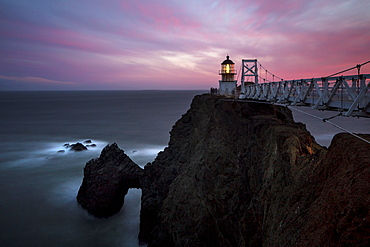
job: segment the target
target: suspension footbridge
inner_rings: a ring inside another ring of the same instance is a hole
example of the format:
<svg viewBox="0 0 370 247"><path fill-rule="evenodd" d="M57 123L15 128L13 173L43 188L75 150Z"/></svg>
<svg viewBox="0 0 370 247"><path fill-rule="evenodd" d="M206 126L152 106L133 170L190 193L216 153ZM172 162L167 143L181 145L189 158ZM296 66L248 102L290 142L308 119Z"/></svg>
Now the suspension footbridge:
<svg viewBox="0 0 370 247"><path fill-rule="evenodd" d="M260 64L258 63L257 59L242 60L241 71L241 83L239 99L249 99L283 104L293 106L308 106L318 110L331 110L340 112L344 116L370 117L370 74L360 74L360 70L362 66L370 62L370 61L331 75L323 77L294 80L285 80L272 74ZM338 75L357 68L357 75L339 76ZM260 70L264 70L266 77L261 76ZM269 74L272 80L266 80Z"/></svg>

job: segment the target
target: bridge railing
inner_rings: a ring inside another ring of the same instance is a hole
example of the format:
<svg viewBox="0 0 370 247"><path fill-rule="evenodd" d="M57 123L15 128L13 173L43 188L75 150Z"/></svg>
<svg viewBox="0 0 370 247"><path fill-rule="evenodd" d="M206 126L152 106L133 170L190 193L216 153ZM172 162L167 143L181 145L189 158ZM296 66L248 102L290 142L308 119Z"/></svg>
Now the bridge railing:
<svg viewBox="0 0 370 247"><path fill-rule="evenodd" d="M310 106L315 109L322 110L336 110L342 112L346 116L357 116L370 117L370 74L362 74L360 75L342 76L338 77L316 78L293 80L288 80L248 85L243 88L240 98L268 101L278 103L301 106Z"/></svg>

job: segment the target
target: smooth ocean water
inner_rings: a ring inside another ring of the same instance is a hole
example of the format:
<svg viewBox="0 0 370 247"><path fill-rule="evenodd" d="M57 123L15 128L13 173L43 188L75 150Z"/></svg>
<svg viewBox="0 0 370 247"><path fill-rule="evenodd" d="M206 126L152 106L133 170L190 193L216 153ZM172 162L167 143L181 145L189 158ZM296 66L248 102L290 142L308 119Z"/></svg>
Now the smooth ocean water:
<svg viewBox="0 0 370 247"><path fill-rule="evenodd" d="M83 177L83 168L86 162L92 158L99 156L101 150L106 144L115 142L137 163L142 166L154 159L157 153L167 145L171 128L178 119L187 111L193 97L203 91L50 91L46 92L0 92L0 223L0 246L139 246L137 238L139 226L140 199L141 191L133 188L126 197L124 206L120 213L108 219L97 219L88 215L76 202L75 198ZM89 139L98 146L83 152L57 152L64 149L64 143L82 142Z"/></svg>
<svg viewBox="0 0 370 247"><path fill-rule="evenodd" d="M142 166L154 159L157 153L167 145L171 128L178 119L187 111L194 96L205 91L48 91L43 92L0 92L0 239L0 246L139 246L137 238L139 229L140 191L135 189L130 190L120 213L107 219L97 219L88 215L77 203L75 198L83 177L83 168L86 162L92 158L99 156L101 150L106 144L115 142L137 163ZM305 123L320 144L328 146L333 135L342 131L328 124L298 112L293 112L296 120ZM340 117L331 120L355 133L370 133L370 119L361 119ZM83 152L57 152L64 149L63 144L81 142L90 139L98 146ZM298 108L323 117L333 116L337 113L315 111L308 108Z"/></svg>

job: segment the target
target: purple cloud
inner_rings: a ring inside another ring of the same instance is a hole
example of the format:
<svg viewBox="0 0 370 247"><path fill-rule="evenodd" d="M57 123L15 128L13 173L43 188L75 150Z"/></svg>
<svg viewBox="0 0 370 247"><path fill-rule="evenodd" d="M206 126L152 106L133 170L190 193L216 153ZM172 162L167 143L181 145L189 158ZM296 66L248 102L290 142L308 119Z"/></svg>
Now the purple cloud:
<svg viewBox="0 0 370 247"><path fill-rule="evenodd" d="M275 1L261 0L252 2L239 0L221 1L143 1L104 1L100 0L64 2L37 0L31 2L14 0L4 0L0 5L0 90L6 90L8 85L1 82L11 80L15 88L19 77L19 90L24 86L24 78L40 78L40 82L60 82L56 88L78 89L176 89L207 88L217 86L219 67L227 53L239 67L242 58L256 58L270 71L285 79L294 79L324 76L369 60L370 28L370 15L366 14L370 7L370 2L359 0L330 0L326 1L280 0ZM362 67L361 73L370 73L370 65ZM40 90L45 83L37 84ZM36 82L28 81L30 85Z"/></svg>

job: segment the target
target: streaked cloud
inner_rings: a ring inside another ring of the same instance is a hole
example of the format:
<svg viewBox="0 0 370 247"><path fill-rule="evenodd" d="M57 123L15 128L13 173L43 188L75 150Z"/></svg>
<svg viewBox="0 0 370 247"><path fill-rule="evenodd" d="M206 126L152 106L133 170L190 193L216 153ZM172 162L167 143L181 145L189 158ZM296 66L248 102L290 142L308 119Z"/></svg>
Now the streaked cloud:
<svg viewBox="0 0 370 247"><path fill-rule="evenodd" d="M280 77L287 79L324 76L370 60L370 13L370 2L363 0L315 0L311 1L299 0L261 0L253 1L231 0L227 1L209 0L198 1L162 0L155 1L145 0L132 1L128 0L77 0L57 1L35 0L30 1L16 0L0 0L0 79L13 82L11 89L24 87L26 80L40 89L49 81L49 85L58 85L57 89L203 89L217 86L219 65L228 53L238 68L243 58L256 58L267 68ZM362 73L370 73L370 65L362 69ZM38 84L29 78L39 78ZM4 85L0 90L8 89Z"/></svg>
<svg viewBox="0 0 370 247"><path fill-rule="evenodd" d="M0 80L15 81L19 81L29 83L34 83L51 84L72 84L70 85L76 84L75 82L59 81L51 80L43 78L35 77L12 77L0 76Z"/></svg>

